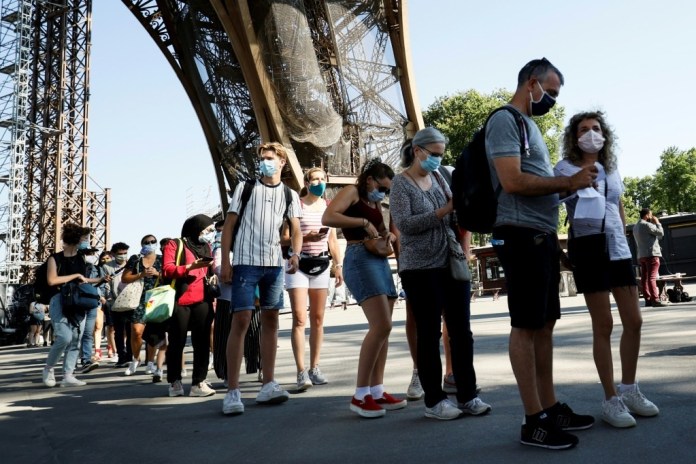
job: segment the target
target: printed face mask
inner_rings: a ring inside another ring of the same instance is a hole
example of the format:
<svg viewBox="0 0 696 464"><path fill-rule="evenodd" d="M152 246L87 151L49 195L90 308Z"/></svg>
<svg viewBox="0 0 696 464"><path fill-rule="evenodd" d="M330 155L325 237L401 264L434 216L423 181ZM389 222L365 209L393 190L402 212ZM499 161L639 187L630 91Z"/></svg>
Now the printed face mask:
<svg viewBox="0 0 696 464"><path fill-rule="evenodd" d="M326 183L324 182L319 182L318 184L314 185L310 184L308 188L309 192L316 196L320 197L324 194L326 187Z"/></svg>
<svg viewBox="0 0 696 464"><path fill-rule="evenodd" d="M260 164L260 170L263 176L268 177L272 177L276 173L277 169L277 160L271 160L263 159Z"/></svg>
<svg viewBox="0 0 696 464"><path fill-rule="evenodd" d="M146 244L148 245L143 245L143 246L140 252L141 255L145 256L156 252L157 248L156 244Z"/></svg>
<svg viewBox="0 0 696 464"><path fill-rule="evenodd" d="M420 161L421 166L424 170L428 172L432 172L438 169L441 163L441 157L434 156L429 154L427 158L423 161Z"/></svg>
<svg viewBox="0 0 696 464"><path fill-rule="evenodd" d="M605 139L600 133L593 130L589 130L578 139L578 145L581 150L586 153L598 153L604 146Z"/></svg>
<svg viewBox="0 0 696 464"><path fill-rule="evenodd" d="M537 83L542 91L542 95L539 101L534 101L530 91L531 108L531 112L532 116L542 116L549 112L551 108L555 105L556 99L552 97L546 92L537 80Z"/></svg>

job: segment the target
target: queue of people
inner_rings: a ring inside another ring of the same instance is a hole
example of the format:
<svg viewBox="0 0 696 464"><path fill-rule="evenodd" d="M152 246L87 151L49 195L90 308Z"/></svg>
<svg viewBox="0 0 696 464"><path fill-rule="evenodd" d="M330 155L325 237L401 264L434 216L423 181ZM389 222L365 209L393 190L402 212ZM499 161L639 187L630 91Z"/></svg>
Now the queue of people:
<svg viewBox="0 0 696 464"><path fill-rule="evenodd" d="M204 397L216 394L206 378L212 366L228 390L222 402L223 415L244 414L239 378L245 340L255 310L259 311L261 383L257 404L280 404L290 399L275 377L279 309L284 308L283 289L288 289L292 311L291 339L299 391L328 383L330 377L320 369L324 313L331 274L337 287L345 283L364 313L369 326L359 350L355 390L347 406L360 417L376 418L406 407L407 401L386 391L385 375L396 290L387 257L397 248L399 273L409 305L414 374L407 396L414 401L424 396L424 417L442 420L489 414L493 408L479 396L470 313L471 282L450 270L452 255L468 255L468 234L457 225L450 185L439 169L448 140L435 128L424 128L402 147L400 173L375 158L365 162L354 185L344 186L331 201L325 200L327 173L319 167L305 173L302 197L280 182L289 155L281 143L262 144L257 151L261 177L237 185L223 223L201 214L185 220L180 238L158 242L154 235L143 236L140 253L127 259L129 246L120 242L98 258L89 244L89 229L68 223L63 230L63 251L49 257L48 284L56 288L77 282L100 288L95 306L78 313L63 306L60 292L51 298L48 310L36 303L35 310L51 320L55 337L42 374L45 386L56 386L54 367L64 354L62 387L86 384L74 376L97 368L101 359L101 321L107 326L107 351L127 377L138 373L142 344L146 341L146 372L161 382L165 362L169 396L184 396L183 352L188 331L194 348L190 396ZM554 450L576 447L579 438L570 432L593 427L594 416L579 414L557 399L553 376L553 330L561 316L558 289L562 251L557 236L559 199L565 198L570 225L569 254L578 291L583 294L592 320L594 361L604 393L600 418L618 429L637 425L634 416L656 416L660 409L638 389L637 366L642 324L638 293L625 234L626 219L620 199L623 187L617 168L613 133L602 112L584 112L572 116L563 135L563 159L553 168L545 141L533 117L545 115L554 106L565 80L561 72L546 59L529 61L519 72L516 90L506 109L492 114L485 127L485 146L498 203L491 241L505 271L510 319L509 355L523 410L520 443ZM172 315L165 323L145 322L146 291L171 282L176 294ZM609 295L616 301L623 330L620 343L621 383L615 385L610 337L613 327ZM646 240L662 233L660 223L646 209L636 236ZM126 312L113 304L128 284L141 289L134 307ZM646 276L653 275L659 248L654 239L640 258ZM649 305L661 305L648 278L643 290ZM448 368L443 377L439 343L443 342L448 354ZM386 224L382 204L390 194L390 222ZM309 320L309 363L305 362L305 329ZM338 243L338 228L346 241L345 256Z"/></svg>

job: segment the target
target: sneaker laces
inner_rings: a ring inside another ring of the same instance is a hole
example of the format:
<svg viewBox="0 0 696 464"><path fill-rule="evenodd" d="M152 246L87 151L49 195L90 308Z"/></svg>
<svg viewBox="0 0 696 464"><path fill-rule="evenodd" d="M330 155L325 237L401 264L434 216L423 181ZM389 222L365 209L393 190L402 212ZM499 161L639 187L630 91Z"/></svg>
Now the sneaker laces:
<svg viewBox="0 0 696 464"><path fill-rule="evenodd" d="M626 414L629 413L628 409L622 400L617 397L615 397L605 402L607 408L612 415Z"/></svg>

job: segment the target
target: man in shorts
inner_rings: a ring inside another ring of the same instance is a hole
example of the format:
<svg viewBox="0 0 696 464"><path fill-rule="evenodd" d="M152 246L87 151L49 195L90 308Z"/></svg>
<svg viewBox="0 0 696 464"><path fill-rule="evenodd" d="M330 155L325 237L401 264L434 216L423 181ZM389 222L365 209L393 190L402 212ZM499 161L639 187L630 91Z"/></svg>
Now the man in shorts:
<svg viewBox="0 0 696 464"><path fill-rule="evenodd" d="M553 384L553 330L556 320L560 318L559 283L560 275L557 230L559 192L570 192L593 185L598 171L594 166L585 168L572 177L554 177L548 150L541 133L531 116L542 116L552 108L564 82L561 72L545 58L528 62L519 73L517 88L508 106L512 111L497 111L487 123L485 142L494 190L500 191L492 242L505 272L511 327L509 343L509 356L525 412L521 435L521 444L553 449L567 449L575 446L579 439L566 431L585 429L593 425L594 417L574 414L568 405L557 402ZM520 115L524 123L523 136L517 120Z"/></svg>
<svg viewBox="0 0 696 464"><path fill-rule="evenodd" d="M221 242L222 256L229 256L232 240L235 233L235 225L239 220L239 226L234 238L232 267L228 259L221 259L221 278L223 282L231 282L232 288L231 308L234 314L227 344L227 364L228 392L224 398L222 410L224 414L240 414L244 412L239 386L239 375L244 349L244 340L255 305L255 288L259 286L262 330L260 344L263 367L263 385L255 400L260 404L275 404L287 401L289 395L274 379L274 372L277 347L278 321L279 310L284 307L283 298L283 265L279 231L283 223L286 210L291 233L292 250L302 250L302 237L299 220L302 214L298 194L291 190L292 203L287 206L285 188L281 181L281 172L287 162L287 152L283 145L276 143L268 143L260 146L258 150L261 178L256 180L250 197L240 217L244 183L238 184L232 197L223 229ZM289 258L287 271L290 275L298 270L298 255L293 253Z"/></svg>

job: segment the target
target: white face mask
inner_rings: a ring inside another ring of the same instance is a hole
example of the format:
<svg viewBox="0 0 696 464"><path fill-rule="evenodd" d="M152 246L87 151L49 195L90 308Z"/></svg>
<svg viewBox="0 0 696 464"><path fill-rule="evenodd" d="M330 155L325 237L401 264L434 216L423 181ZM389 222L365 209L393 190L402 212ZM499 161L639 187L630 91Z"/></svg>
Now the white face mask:
<svg viewBox="0 0 696 464"><path fill-rule="evenodd" d="M600 133L593 130L589 130L578 139L578 145L581 150L586 153L598 153L604 146L605 139Z"/></svg>
<svg viewBox="0 0 696 464"><path fill-rule="evenodd" d="M99 258L95 255L86 255L85 258L85 260L87 263L95 265L97 263L98 259Z"/></svg>

